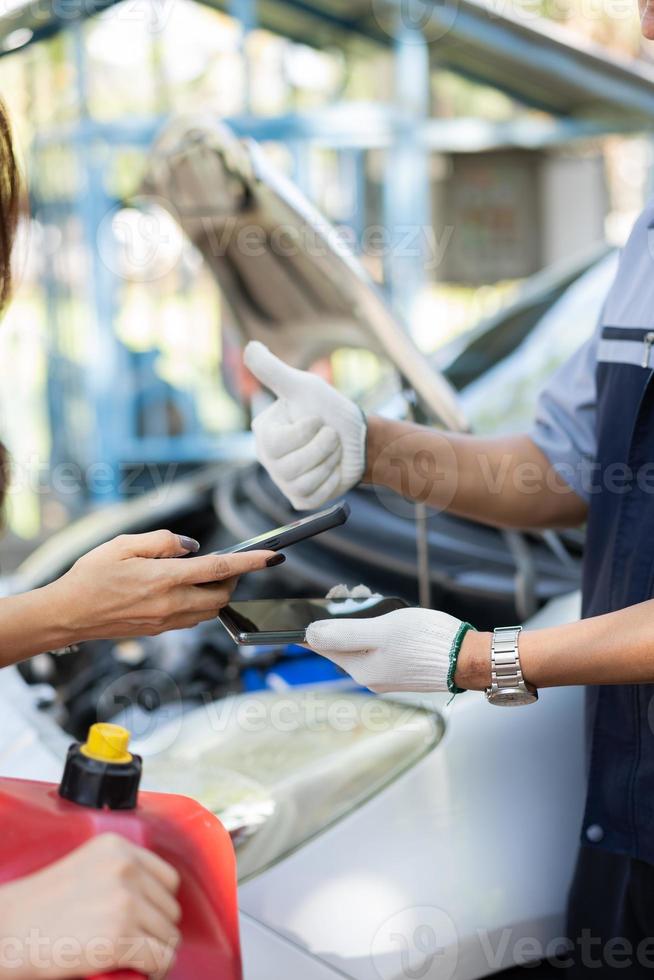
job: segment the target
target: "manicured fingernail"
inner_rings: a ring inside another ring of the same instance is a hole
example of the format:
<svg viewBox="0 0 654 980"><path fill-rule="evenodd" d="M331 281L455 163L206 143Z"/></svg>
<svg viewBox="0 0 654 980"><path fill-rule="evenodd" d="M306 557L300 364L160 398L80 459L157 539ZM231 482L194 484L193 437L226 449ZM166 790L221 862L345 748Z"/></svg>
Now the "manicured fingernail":
<svg viewBox="0 0 654 980"><path fill-rule="evenodd" d="M286 556L283 554L277 554L267 559L266 564L269 567L273 567L281 564L286 561Z"/></svg>
<svg viewBox="0 0 654 980"><path fill-rule="evenodd" d="M190 537L183 535L178 535L178 537L181 547L188 551L193 552L199 551L200 547L200 543L196 540Z"/></svg>

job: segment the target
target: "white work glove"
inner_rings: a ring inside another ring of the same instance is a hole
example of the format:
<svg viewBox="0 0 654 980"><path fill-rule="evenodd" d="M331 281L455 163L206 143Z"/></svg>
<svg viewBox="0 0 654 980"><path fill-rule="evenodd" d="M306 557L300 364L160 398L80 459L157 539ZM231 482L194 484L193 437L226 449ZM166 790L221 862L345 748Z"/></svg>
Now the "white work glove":
<svg viewBox="0 0 654 980"><path fill-rule="evenodd" d="M407 607L372 619L336 619L316 621L309 626L306 633L306 643L314 650L336 663L363 686L378 693L407 691L416 692L449 691L456 694L459 690L453 680L460 647L466 632L473 627L443 612Z"/></svg>
<svg viewBox="0 0 654 980"><path fill-rule="evenodd" d="M361 480L365 471L367 426L364 415L357 406L316 375L290 367L274 355L261 342L253 341L246 346L244 356L245 364L264 386L277 396L277 401L258 415L252 425L259 460L266 469L274 482L297 510L315 509L331 499L343 495Z"/></svg>

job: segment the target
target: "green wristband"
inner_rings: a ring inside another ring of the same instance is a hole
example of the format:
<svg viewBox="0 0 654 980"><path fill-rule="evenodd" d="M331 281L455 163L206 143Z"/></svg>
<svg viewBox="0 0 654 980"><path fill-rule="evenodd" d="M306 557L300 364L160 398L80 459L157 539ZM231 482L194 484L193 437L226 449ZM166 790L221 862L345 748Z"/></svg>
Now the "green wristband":
<svg viewBox="0 0 654 980"><path fill-rule="evenodd" d="M466 690L456 685L454 681L460 651L464 638L468 631L472 630L476 632L476 628L471 624L466 622L462 622L455 636L449 656L449 665L447 677L447 689L453 696L460 693L462 693Z"/></svg>

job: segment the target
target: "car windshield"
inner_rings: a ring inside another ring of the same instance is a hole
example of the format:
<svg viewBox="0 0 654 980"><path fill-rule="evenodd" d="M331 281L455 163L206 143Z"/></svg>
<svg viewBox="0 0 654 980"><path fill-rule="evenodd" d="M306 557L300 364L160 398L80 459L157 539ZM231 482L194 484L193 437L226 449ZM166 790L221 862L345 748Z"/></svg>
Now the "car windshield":
<svg viewBox="0 0 654 980"><path fill-rule="evenodd" d="M539 394L557 368L569 358L591 335L597 324L601 309L617 269L618 252L612 252L592 267L570 286L541 318L523 342L509 355L466 387L461 394L465 412L474 431L482 433L524 431L530 427L534 415Z"/></svg>
<svg viewBox="0 0 654 980"><path fill-rule="evenodd" d="M460 394L466 416L473 430L484 433L524 431L530 427L539 395L556 369L591 335L617 268L618 253L612 252L595 263L554 300L525 338L509 355L501 359L464 387ZM347 395L356 399L365 411L399 418L407 415L407 402L403 396L401 380L391 364L368 351L343 349L335 352L331 358L316 365L316 369ZM439 349L430 357L435 368L443 361ZM501 332L504 322L500 314L493 327L493 331ZM466 344L458 355L458 363L464 359ZM485 335L490 344L493 339Z"/></svg>

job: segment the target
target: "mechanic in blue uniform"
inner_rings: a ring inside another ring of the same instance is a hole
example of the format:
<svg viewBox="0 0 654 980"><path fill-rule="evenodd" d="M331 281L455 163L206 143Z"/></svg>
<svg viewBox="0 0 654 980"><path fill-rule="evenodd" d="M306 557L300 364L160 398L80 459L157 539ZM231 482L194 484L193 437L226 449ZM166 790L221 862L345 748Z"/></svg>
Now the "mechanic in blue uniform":
<svg viewBox="0 0 654 980"><path fill-rule="evenodd" d="M290 368L257 342L246 348L246 364L277 397L253 422L259 459L297 510L316 508L362 481L386 487L440 509L502 527L563 527L587 523L581 622L522 633L518 627L499 627L489 635L438 610L404 609L374 620L315 622L306 634L309 645L347 670L358 682L375 691L485 690L491 704L514 706L535 702L538 687L572 684L588 684L589 780L580 851L569 902L570 975L580 977L627 969L630 976L654 976L654 386L654 201L636 222L595 334L558 373L540 399L537 419L530 434L493 438L439 432L410 424L363 416L359 408L317 376ZM654 40L654 0L641 5L643 33Z"/></svg>

